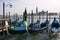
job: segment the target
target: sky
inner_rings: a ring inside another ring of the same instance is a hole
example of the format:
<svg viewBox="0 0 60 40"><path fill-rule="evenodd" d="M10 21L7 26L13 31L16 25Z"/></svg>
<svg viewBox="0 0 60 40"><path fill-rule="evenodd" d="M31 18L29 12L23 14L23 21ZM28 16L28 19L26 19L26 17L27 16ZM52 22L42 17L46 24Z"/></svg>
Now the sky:
<svg viewBox="0 0 60 40"><path fill-rule="evenodd" d="M0 15L4 14L3 13L3 1L5 4L6 5L10 3L13 5L11 9L9 6L5 6L5 13L7 13L7 15L10 11L11 15L12 15L16 13L19 15L23 14L23 13L26 7L28 14L29 12L30 14L32 9L35 14L36 10L36 7L38 7L38 11L43 11L41 10L47 11L48 9L48 12L58 12L59 14L60 10L60 0L0 0Z"/></svg>

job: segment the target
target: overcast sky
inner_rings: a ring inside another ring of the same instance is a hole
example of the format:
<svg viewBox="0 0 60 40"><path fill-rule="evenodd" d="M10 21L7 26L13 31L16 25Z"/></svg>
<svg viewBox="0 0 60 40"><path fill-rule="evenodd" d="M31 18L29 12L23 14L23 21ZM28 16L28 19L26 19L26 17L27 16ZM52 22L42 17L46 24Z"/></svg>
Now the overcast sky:
<svg viewBox="0 0 60 40"><path fill-rule="evenodd" d="M31 12L32 9L35 14L36 6L38 7L38 11L42 11L43 10L47 11L48 10L50 12L60 12L60 0L0 0L0 14L4 13L3 12L2 9L3 3L4 1L6 5L10 3L14 6L11 8L9 6L5 6L5 11L6 9L5 13L8 13L10 10L11 14L12 15L16 13L20 14L19 15L23 14L25 8L26 8L28 13L32 13Z"/></svg>

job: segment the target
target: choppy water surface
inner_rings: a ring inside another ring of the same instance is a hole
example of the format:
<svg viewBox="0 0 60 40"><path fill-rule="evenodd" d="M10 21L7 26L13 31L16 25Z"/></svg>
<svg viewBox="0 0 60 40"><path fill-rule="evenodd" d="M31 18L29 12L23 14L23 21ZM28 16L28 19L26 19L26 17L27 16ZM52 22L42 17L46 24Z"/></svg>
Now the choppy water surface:
<svg viewBox="0 0 60 40"><path fill-rule="evenodd" d="M59 36L55 37L50 37L48 33L43 33L33 34L25 33L23 34L15 34L10 36L3 34L4 35L0 35L0 40L59 40L60 38Z"/></svg>

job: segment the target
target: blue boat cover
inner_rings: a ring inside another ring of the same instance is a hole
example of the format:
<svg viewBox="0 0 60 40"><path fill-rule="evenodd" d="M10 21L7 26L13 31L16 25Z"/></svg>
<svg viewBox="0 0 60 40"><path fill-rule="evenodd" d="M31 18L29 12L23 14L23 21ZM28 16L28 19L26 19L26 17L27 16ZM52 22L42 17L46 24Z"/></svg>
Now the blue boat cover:
<svg viewBox="0 0 60 40"><path fill-rule="evenodd" d="M52 24L51 28L52 27L58 28L59 26L59 24L58 19L57 21L55 17L52 23Z"/></svg>
<svg viewBox="0 0 60 40"><path fill-rule="evenodd" d="M59 23L58 20L57 21L54 17L53 23Z"/></svg>
<svg viewBox="0 0 60 40"><path fill-rule="evenodd" d="M10 29L12 30L16 30L14 31L22 30L26 30L26 26L22 26L14 28Z"/></svg>
<svg viewBox="0 0 60 40"><path fill-rule="evenodd" d="M48 25L50 23L48 22L43 22L45 23L41 23L41 28L42 28Z"/></svg>
<svg viewBox="0 0 60 40"><path fill-rule="evenodd" d="M21 21L17 21L18 26L19 25L23 23L24 21L22 19ZM8 25L15 24L16 21L12 20L12 21L8 23L10 24Z"/></svg>
<svg viewBox="0 0 60 40"><path fill-rule="evenodd" d="M23 23L25 21L21 20L19 21L17 21L18 26L19 25Z"/></svg>
<svg viewBox="0 0 60 40"><path fill-rule="evenodd" d="M2 25L4 24L0 24L0 27L4 26Z"/></svg>
<svg viewBox="0 0 60 40"><path fill-rule="evenodd" d="M49 24L49 21L45 21L44 23L45 25Z"/></svg>
<svg viewBox="0 0 60 40"><path fill-rule="evenodd" d="M40 24L40 23L33 25L33 28L29 29L32 30L42 30L42 28L46 26L46 25L50 23L48 21L44 21L46 22Z"/></svg>
<svg viewBox="0 0 60 40"><path fill-rule="evenodd" d="M58 29L54 27L51 29L53 32L57 32L58 30Z"/></svg>
<svg viewBox="0 0 60 40"><path fill-rule="evenodd" d="M54 19L51 26L51 31L53 32L57 32L59 27L59 24L58 19L57 21L55 17Z"/></svg>
<svg viewBox="0 0 60 40"><path fill-rule="evenodd" d="M40 23L36 24L33 26L36 27L41 28L41 27Z"/></svg>
<svg viewBox="0 0 60 40"><path fill-rule="evenodd" d="M7 23L10 24L8 25L15 24L15 21L13 20Z"/></svg>
<svg viewBox="0 0 60 40"><path fill-rule="evenodd" d="M36 23L32 23L27 26L31 27L33 26L36 25Z"/></svg>
<svg viewBox="0 0 60 40"><path fill-rule="evenodd" d="M13 22L15 22L15 20L10 21Z"/></svg>
<svg viewBox="0 0 60 40"><path fill-rule="evenodd" d="M39 24L41 23L36 24L35 27L42 28L46 26L46 25L50 23L48 21L44 21L46 22Z"/></svg>

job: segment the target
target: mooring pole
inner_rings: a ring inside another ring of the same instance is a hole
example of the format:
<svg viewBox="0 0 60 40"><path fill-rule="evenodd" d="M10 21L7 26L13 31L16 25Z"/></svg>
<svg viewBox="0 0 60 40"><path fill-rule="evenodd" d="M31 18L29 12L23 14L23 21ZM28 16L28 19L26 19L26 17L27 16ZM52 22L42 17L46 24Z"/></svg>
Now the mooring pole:
<svg viewBox="0 0 60 40"><path fill-rule="evenodd" d="M30 14L29 12L29 16L28 14L29 18L28 19L30 23Z"/></svg>
<svg viewBox="0 0 60 40"><path fill-rule="evenodd" d="M9 20L10 18L10 11L9 13Z"/></svg>
<svg viewBox="0 0 60 40"><path fill-rule="evenodd" d="M46 11L47 15L47 19L45 20L48 20L48 11Z"/></svg>
<svg viewBox="0 0 60 40"><path fill-rule="evenodd" d="M5 3L3 1L3 18L5 18Z"/></svg>
<svg viewBox="0 0 60 40"><path fill-rule="evenodd" d="M15 21L15 14L13 16Z"/></svg>
<svg viewBox="0 0 60 40"><path fill-rule="evenodd" d="M44 21L44 10L42 10L42 15L43 13L42 17L43 23Z"/></svg>
<svg viewBox="0 0 60 40"><path fill-rule="evenodd" d="M31 12L31 22L33 25L33 19L34 21L33 14L33 9Z"/></svg>
<svg viewBox="0 0 60 40"><path fill-rule="evenodd" d="M48 22L48 15L49 15L47 10L46 12L47 18L46 19ZM48 24L48 33L50 33L50 26Z"/></svg>
<svg viewBox="0 0 60 40"><path fill-rule="evenodd" d="M49 22L50 24L50 20L51 18L49 13L49 15Z"/></svg>
<svg viewBox="0 0 60 40"><path fill-rule="evenodd" d="M6 20L8 17L7 16L7 12L6 15Z"/></svg>
<svg viewBox="0 0 60 40"><path fill-rule="evenodd" d="M60 22L60 11L59 13L59 24Z"/></svg>
<svg viewBox="0 0 60 40"><path fill-rule="evenodd" d="M17 12L16 14L16 21L17 19Z"/></svg>
<svg viewBox="0 0 60 40"><path fill-rule="evenodd" d="M3 1L3 20L5 17L5 3ZM3 27L5 23L5 22L4 20L3 23ZM2 30L3 32L3 29Z"/></svg>
<svg viewBox="0 0 60 40"><path fill-rule="evenodd" d="M39 14L39 19L41 22L40 12Z"/></svg>

